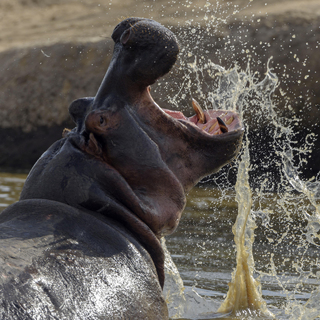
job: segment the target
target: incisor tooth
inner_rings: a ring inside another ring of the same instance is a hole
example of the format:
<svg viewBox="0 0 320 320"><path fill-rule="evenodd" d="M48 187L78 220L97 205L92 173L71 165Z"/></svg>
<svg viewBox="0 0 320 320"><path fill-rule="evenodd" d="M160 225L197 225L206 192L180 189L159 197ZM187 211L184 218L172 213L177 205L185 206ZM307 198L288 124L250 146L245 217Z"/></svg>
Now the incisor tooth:
<svg viewBox="0 0 320 320"><path fill-rule="evenodd" d="M203 124L206 123L206 119L204 113L202 109L196 100L192 98L192 106L196 113L198 118L198 122Z"/></svg>
<svg viewBox="0 0 320 320"><path fill-rule="evenodd" d="M216 122L209 128L208 132L211 133L217 126L218 122Z"/></svg>
<svg viewBox="0 0 320 320"><path fill-rule="evenodd" d="M234 118L232 115L228 120L225 121L226 124L229 125L233 122Z"/></svg>

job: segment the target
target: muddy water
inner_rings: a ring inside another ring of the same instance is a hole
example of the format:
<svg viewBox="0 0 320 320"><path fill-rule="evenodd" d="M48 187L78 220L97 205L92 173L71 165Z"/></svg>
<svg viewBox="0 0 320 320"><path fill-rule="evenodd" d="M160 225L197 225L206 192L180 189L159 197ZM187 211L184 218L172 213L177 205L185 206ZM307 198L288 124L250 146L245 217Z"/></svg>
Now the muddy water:
<svg viewBox="0 0 320 320"><path fill-rule="evenodd" d="M1 173L0 171L0 211L1 211L9 205L17 201L18 201L20 194L22 188L26 177L28 175L22 174L17 174Z"/></svg>
<svg viewBox="0 0 320 320"><path fill-rule="evenodd" d="M188 303L195 312L182 310L181 314L190 314L184 319L209 319L219 316L218 311L225 300L232 282L232 274L235 270L237 254L232 229L237 217L237 204L235 200L236 194L232 191L228 192L229 199L221 202L222 190L197 188L190 194L187 208L177 232L168 238L166 242L168 248L184 282L185 292L195 291L200 294L202 298L197 298L193 294ZM314 309L314 317L310 313L304 317L304 308L313 291L319 286L317 275L320 269L318 264L319 252L316 246L302 247L300 236L306 224L295 218L289 225L278 223L282 220L281 213L275 211L273 217L268 221L263 221L263 217L257 217L255 221L257 225L254 229L255 239L252 250L254 265L251 265L253 278L258 290L261 290L262 298L265 302L268 310L278 319L315 319L320 316L319 310ZM229 318L245 319L253 319L264 318L269 313L256 313L248 309L236 313ZM277 207L278 196L273 194L261 205ZM245 290L237 294L245 296ZM286 239L287 234L291 234L290 239ZM248 259L244 264L251 264Z"/></svg>
<svg viewBox="0 0 320 320"><path fill-rule="evenodd" d="M177 231L166 239L166 244L179 271L184 284L184 304L186 299L190 308L182 310L183 301L179 300L179 291L171 292L171 297L178 302L175 314L179 313L179 305L181 318L188 319L211 319L223 315L216 313L226 297L236 263L236 249L232 227L236 220L238 212L238 204L236 200L236 191L231 188L226 190L209 187L201 184L188 194L188 202L180 224ZM255 238L252 250L254 261L253 278L261 284L261 292L268 309L279 319L299 319L293 315L299 313L305 306L312 293L319 283L316 275L320 273L320 268L317 264L319 259L319 252L316 246L302 247L300 236L307 227L307 222L300 220L298 216L292 218L291 224L281 224L281 213L276 210L268 221L261 215L256 217ZM6 174L2 173L0 177L0 210L17 200L24 181L25 175ZM253 210L257 211L262 208L271 206L277 208L280 197L275 194L270 194L262 203L258 204L253 201ZM239 319L258 319L257 314L251 314L249 310L232 317ZM300 319L315 319L312 317L301 317ZM224 319L231 319L231 316L224 315ZM307 206L307 202L303 201L299 204ZM258 196L253 191L253 200ZM169 306L175 301L169 301ZM311 207L309 214L313 213ZM292 235L286 239L287 234Z"/></svg>

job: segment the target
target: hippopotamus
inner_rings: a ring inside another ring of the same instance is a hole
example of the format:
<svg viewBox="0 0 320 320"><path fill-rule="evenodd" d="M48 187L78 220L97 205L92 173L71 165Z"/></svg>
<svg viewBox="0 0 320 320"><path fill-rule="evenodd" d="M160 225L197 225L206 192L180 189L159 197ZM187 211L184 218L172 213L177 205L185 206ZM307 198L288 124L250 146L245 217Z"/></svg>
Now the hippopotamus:
<svg viewBox="0 0 320 320"><path fill-rule="evenodd" d="M128 18L117 25L113 31L114 51L109 67L95 97L78 99L70 104L69 112L76 125L72 130L65 130L62 139L54 143L40 158L29 173L19 200L0 214L0 319L168 319L168 309L162 293L164 282L164 253L159 240L176 229L186 202L186 194L202 178L217 171L237 155L241 146L243 129L237 112L218 110L203 110L196 101L191 102L197 114L188 118L180 112L161 109L150 95L150 86L159 78L168 73L176 61L179 53L179 46L175 35L165 27L152 20L141 18Z"/></svg>

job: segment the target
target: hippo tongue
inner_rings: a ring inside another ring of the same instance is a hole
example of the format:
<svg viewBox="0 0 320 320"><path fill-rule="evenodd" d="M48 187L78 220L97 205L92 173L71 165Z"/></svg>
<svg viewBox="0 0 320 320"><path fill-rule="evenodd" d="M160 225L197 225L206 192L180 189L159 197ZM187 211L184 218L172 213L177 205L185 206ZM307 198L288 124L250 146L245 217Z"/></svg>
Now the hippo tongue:
<svg viewBox="0 0 320 320"><path fill-rule="evenodd" d="M195 110L198 120L197 122L203 124L204 124L207 122L205 114L202 109L201 107L195 99L192 99L192 105L194 110ZM224 133L228 132L228 128L225 122L219 117L217 117L217 121L219 128L222 133ZM230 124L234 119L233 117L228 119L229 123Z"/></svg>
<svg viewBox="0 0 320 320"><path fill-rule="evenodd" d="M213 111L215 110L204 111L195 99L192 99L192 106L196 113L197 114L189 118L184 116L182 112L178 111L172 111L167 109L163 109L165 113L178 120L183 120L194 124L203 131L210 134L215 135L219 134L226 133L231 129L236 129L234 128L240 127L240 122L237 115L236 115L231 111Z"/></svg>

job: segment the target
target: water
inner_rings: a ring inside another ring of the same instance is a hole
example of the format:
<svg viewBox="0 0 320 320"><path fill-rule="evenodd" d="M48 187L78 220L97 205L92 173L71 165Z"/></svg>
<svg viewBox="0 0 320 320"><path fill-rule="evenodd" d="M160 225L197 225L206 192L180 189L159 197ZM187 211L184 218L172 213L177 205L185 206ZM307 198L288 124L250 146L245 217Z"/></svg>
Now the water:
<svg viewBox="0 0 320 320"><path fill-rule="evenodd" d="M25 180L26 176L25 174L15 174L1 173L0 171L0 211L1 211L9 205L17 201L18 201L20 194L22 188Z"/></svg>

